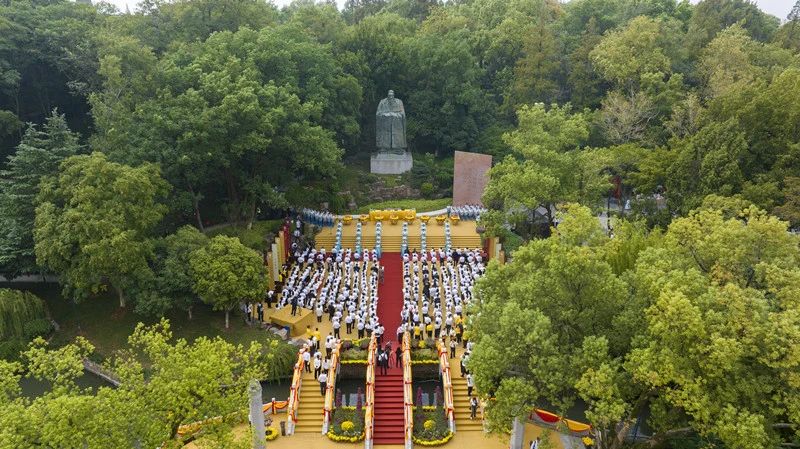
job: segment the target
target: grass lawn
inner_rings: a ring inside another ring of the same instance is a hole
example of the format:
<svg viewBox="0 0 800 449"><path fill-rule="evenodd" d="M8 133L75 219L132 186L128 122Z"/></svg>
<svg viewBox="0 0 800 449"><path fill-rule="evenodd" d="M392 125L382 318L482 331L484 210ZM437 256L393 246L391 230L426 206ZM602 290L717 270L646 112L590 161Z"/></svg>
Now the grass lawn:
<svg viewBox="0 0 800 449"><path fill-rule="evenodd" d="M5 287L31 291L41 297L47 304L51 315L61 328L51 341L55 346L70 342L79 335L88 339L96 348L96 353L102 357L108 357L115 351L126 347L128 337L140 321L150 325L159 319L139 316L130 309L120 309L113 293L102 294L76 305L62 297L58 284L26 283L0 284L0 287ZM212 337L217 335L234 344L246 344L252 341L267 342L272 338L272 334L254 327L247 326L239 313L234 311L231 315L231 327L227 331L224 327L224 312L213 312L207 305L199 305L195 308L191 322L185 313L170 313L167 317L170 321L174 338L184 338L190 341L202 336Z"/></svg>
<svg viewBox="0 0 800 449"><path fill-rule="evenodd" d="M238 237L242 244L258 251L263 251L267 246L267 239L268 234L274 234L279 228L283 220L265 220L254 222L252 228L248 229L243 225L233 225L229 224L219 226L207 231L206 234L212 238L217 235L224 235L234 237Z"/></svg>
<svg viewBox="0 0 800 449"><path fill-rule="evenodd" d="M358 209L358 213L367 213L373 209L387 209L391 208L414 209L418 212L428 212L443 209L452 204L452 198L442 198L433 200L421 199L391 200L374 203L363 206Z"/></svg>

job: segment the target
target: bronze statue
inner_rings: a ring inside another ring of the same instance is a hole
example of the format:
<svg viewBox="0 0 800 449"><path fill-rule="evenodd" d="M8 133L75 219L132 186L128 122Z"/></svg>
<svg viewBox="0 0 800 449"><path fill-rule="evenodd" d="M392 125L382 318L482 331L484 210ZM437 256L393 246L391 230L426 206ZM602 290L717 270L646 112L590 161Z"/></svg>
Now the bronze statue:
<svg viewBox="0 0 800 449"><path fill-rule="evenodd" d="M405 154L407 148L406 135L406 120L403 102L399 99L395 98L393 90L389 90L387 98L381 100L378 106L376 114L376 146L379 153Z"/></svg>

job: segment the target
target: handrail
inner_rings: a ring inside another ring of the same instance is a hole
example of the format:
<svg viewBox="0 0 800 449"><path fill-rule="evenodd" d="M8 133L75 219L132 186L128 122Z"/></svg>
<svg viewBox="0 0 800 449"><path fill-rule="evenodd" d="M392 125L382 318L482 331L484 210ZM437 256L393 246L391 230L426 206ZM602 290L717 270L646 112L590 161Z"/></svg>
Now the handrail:
<svg viewBox="0 0 800 449"><path fill-rule="evenodd" d="M377 342L375 334L373 333L370 340L367 359L366 388L365 413L364 421L365 435L365 449L372 449L374 434L374 397Z"/></svg>
<svg viewBox="0 0 800 449"><path fill-rule="evenodd" d="M297 421L297 410L299 402L299 395L302 384L302 376L305 365L303 358L303 354L307 351L309 351L308 345L304 345L298 352L298 360L294 366L294 370L293 375L289 398L288 397L287 415L289 419L287 419L287 435L292 435L294 432L294 428Z"/></svg>
<svg viewBox="0 0 800 449"><path fill-rule="evenodd" d="M341 340L337 340L336 344L332 352L330 365L328 375L328 379L325 396L323 414L322 434L324 435L328 432L331 415L333 409L335 394L335 387L339 365L339 359L341 344L342 346Z"/></svg>
<svg viewBox="0 0 800 449"><path fill-rule="evenodd" d="M404 414L405 426L404 430L405 448L409 449L413 448L413 412L412 371L412 367L410 345L410 333L406 331L403 335L402 344L403 358L403 378Z"/></svg>
<svg viewBox="0 0 800 449"><path fill-rule="evenodd" d="M448 418L449 427L451 432L455 433L454 406L453 391L448 350L444 345L442 340L437 340L437 347L439 356L440 372L442 377L444 401L445 410Z"/></svg>

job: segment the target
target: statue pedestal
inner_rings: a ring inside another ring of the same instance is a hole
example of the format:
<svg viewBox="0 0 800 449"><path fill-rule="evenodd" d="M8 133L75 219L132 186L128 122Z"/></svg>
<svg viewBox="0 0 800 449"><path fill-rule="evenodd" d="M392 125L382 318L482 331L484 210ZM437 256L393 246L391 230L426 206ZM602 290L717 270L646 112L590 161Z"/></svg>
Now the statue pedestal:
<svg viewBox="0 0 800 449"><path fill-rule="evenodd" d="M380 152L371 156L370 166L372 174L384 174L393 175L406 173L412 169L413 163L413 158L410 152L406 152L402 155L398 154Z"/></svg>

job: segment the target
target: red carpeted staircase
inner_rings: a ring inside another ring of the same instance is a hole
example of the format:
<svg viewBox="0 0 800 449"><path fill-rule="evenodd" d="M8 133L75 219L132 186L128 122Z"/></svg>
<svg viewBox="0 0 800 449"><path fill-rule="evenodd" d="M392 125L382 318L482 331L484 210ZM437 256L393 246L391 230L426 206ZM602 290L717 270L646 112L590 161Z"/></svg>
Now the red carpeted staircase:
<svg viewBox="0 0 800 449"><path fill-rule="evenodd" d="M401 367L394 366L394 355L391 359L392 363L387 375L382 375L380 369L376 369L375 396L375 411L374 444L404 444L403 375ZM402 259L399 253L383 253L381 263L384 267L384 283L379 288L378 318L384 327L383 347L387 342L392 341L392 350L395 351L398 346L396 338L396 331L400 323L400 313L403 304L402 291Z"/></svg>

